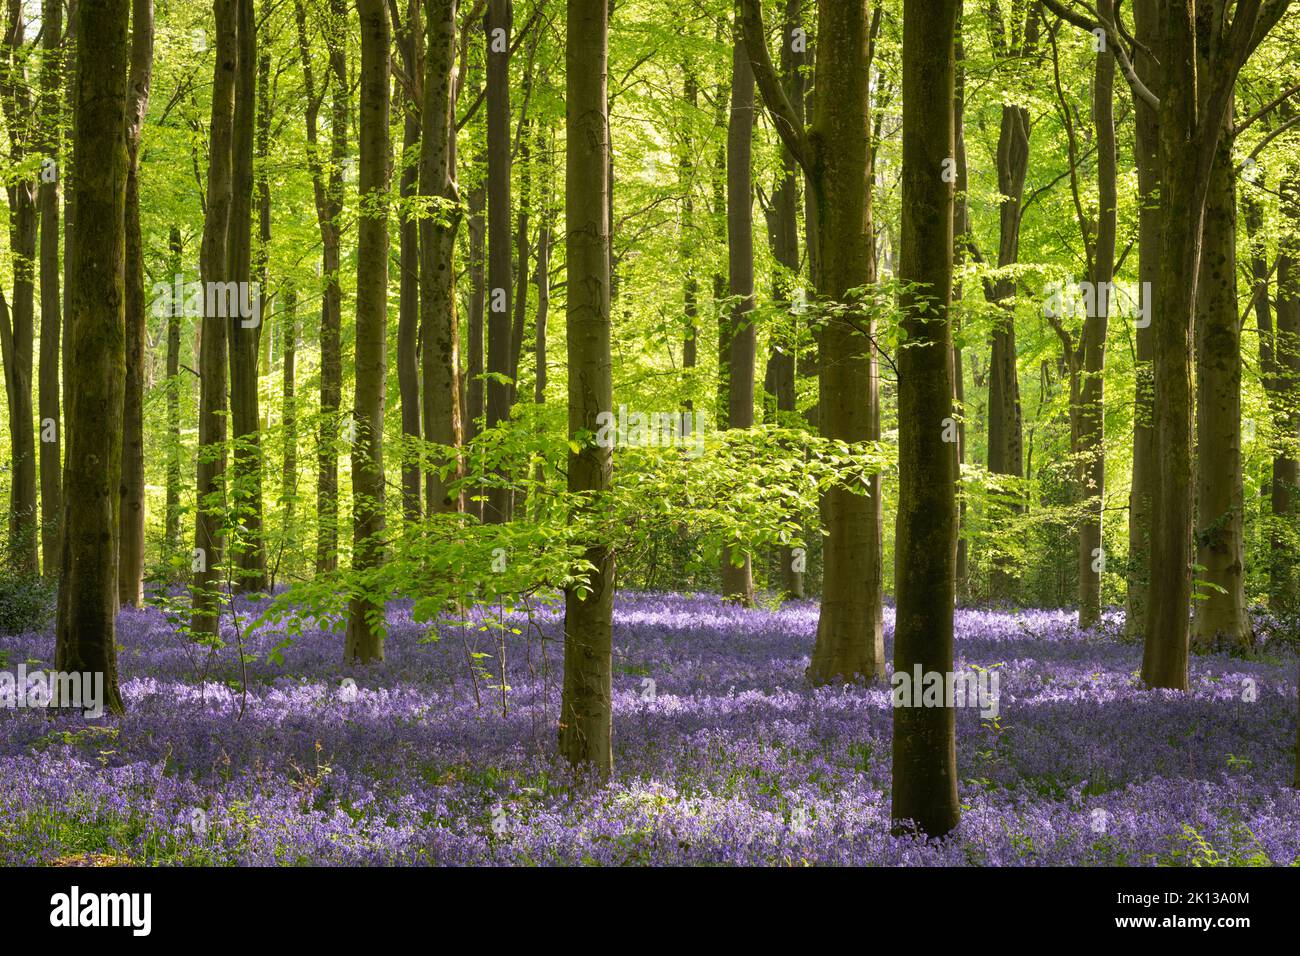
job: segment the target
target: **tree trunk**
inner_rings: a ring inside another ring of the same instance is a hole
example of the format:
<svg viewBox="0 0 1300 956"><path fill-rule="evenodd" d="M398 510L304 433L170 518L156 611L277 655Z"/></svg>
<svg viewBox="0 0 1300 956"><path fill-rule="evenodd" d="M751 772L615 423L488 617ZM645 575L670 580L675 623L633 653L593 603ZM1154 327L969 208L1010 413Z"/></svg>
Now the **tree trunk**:
<svg viewBox="0 0 1300 956"><path fill-rule="evenodd" d="M487 181L488 317L487 370L489 377L486 385L487 427L494 427L509 418L511 386L509 382L510 368L512 274L510 93L509 84L509 42L512 26L512 0L488 0L486 20L487 43L486 96L487 124ZM482 515L487 523L502 523L510 518L510 496L507 488L489 487Z"/></svg>
<svg viewBox="0 0 1300 956"><path fill-rule="evenodd" d="M1280 189L1287 226L1279 247L1277 273L1277 312L1276 333L1269 337L1271 354L1266 365L1270 373L1265 380L1268 385L1275 433L1270 494L1272 522L1269 604L1274 613L1300 609L1300 537L1297 516L1300 511L1300 457L1294 450L1300 446L1300 177L1292 176L1282 182Z"/></svg>
<svg viewBox="0 0 1300 956"><path fill-rule="evenodd" d="M1125 628L1127 640L1137 640L1144 634L1147 598L1150 584L1151 497L1155 479L1154 412L1154 329L1155 303L1152 303L1152 323L1142 323L1135 328L1135 395L1132 474L1130 484ZM1159 157L1159 112L1142 98L1135 96L1135 163L1137 170L1138 204L1139 289L1155 289L1163 246L1163 228L1160 211L1161 173ZM1160 69L1153 52L1161 47L1163 30L1158 0L1133 0L1134 27L1139 41L1133 68L1149 88L1158 89Z"/></svg>
<svg viewBox="0 0 1300 956"><path fill-rule="evenodd" d="M596 431L598 414L612 411L610 292L610 245L608 210L609 136L606 88L608 45L608 0L568 0L566 54L566 219L568 394L568 429L571 442ZM612 767L612 617L614 590L614 560L612 548L594 539L584 555L592 567L588 589L569 588L565 595L564 677L559 726L559 751L570 763L590 770L597 777L608 777ZM567 484L570 493L604 495L611 485L612 451L588 440L569 454Z"/></svg>
<svg viewBox="0 0 1300 956"><path fill-rule="evenodd" d="M770 247L779 267L774 271L773 296L780 313L772 333L768 372L777 421L786 424L796 407L795 357L799 346L800 320L792 301L800 270L798 214L799 210L798 165L788 146L782 144L781 166L773 192L768 223ZM802 44L796 49L795 30L801 29L803 0L786 0L781 33L781 74L786 95L799 120L803 121L804 78L802 73L806 57ZM804 573L796 568L803 566L790 546L779 549L781 587L785 593L795 598L804 598Z"/></svg>
<svg viewBox="0 0 1300 956"><path fill-rule="evenodd" d="M426 462L426 499L430 514L462 510L461 496L450 488L462 476L459 455L462 439L459 370L459 333L455 294L455 246L461 215L455 175L454 79L457 29L456 0L435 0L428 8L430 16L422 114L422 147L419 188L421 195L436 197L435 216L420 219L420 303L425 440L432 444L449 450L450 461L438 460ZM455 466L444 478L442 470L449 462Z"/></svg>
<svg viewBox="0 0 1300 956"><path fill-rule="evenodd" d="M61 305L59 263L59 194L60 128L62 117L60 97L62 0L44 0L42 7L43 60L41 70L41 112L45 135L44 156L53 164L52 175L42 174L38 195L40 215L40 289L41 311L38 399L41 433L39 457L40 473L42 567L47 579L54 580L59 575L62 514L60 365Z"/></svg>
<svg viewBox="0 0 1300 956"><path fill-rule="evenodd" d="M752 317L755 308L753 274L751 151L754 117L754 80L738 21L733 48L731 102L727 141L727 216L729 296L732 300L728 341L729 355L728 428L748 429L754 425L754 397L756 349L756 329ZM750 605L754 598L750 556L728 542L724 546L721 571L723 596Z"/></svg>
<svg viewBox="0 0 1300 956"><path fill-rule="evenodd" d="M184 312L184 302L171 301L168 311L166 365L167 379L166 410L168 435L164 530L166 557L170 558L179 554L181 547L181 514L180 510L182 458L180 419L180 397L182 385L180 377L181 322ZM169 275L181 275L183 270L183 246L179 225L172 225L169 235Z"/></svg>
<svg viewBox="0 0 1300 956"><path fill-rule="evenodd" d="M1113 278L1117 224L1117 167L1113 102L1114 54L1109 48L1096 54L1093 112L1098 158L1098 219L1092 276L1095 310L1085 317L1080 348L1077 420L1078 425L1077 478L1086 511L1080 525L1078 555L1079 628L1092 628L1100 622L1100 588L1104 554L1102 537L1105 493L1104 406L1104 371L1110 295L1100 290L1108 289ZM1103 11L1109 7L1108 0L1101 0Z"/></svg>
<svg viewBox="0 0 1300 956"><path fill-rule="evenodd" d="M153 0L132 0L132 38L127 115L127 142L128 160L125 217L125 343L126 365L123 426L123 455L121 473L120 534L118 577L120 603L125 606L139 606L143 600L145 529L145 480L143 416L146 328L147 323L143 245L141 233L139 199L139 144L150 93L152 68L154 20Z"/></svg>
<svg viewBox="0 0 1300 956"><path fill-rule="evenodd" d="M200 384L199 444L196 481L196 527L192 585L192 630L195 635L216 635L219 615L218 597L225 517L224 477L226 461L226 331L229 319L207 310L202 318L199 368ZM227 281L229 264L227 246L233 190L232 169L238 34L237 0L214 0L216 42L207 185L207 205L199 269L205 291L215 283Z"/></svg>
<svg viewBox="0 0 1300 956"><path fill-rule="evenodd" d="M80 73L73 113L73 155L95 159L83 164L73 185L77 207L75 245L80 252L71 284L70 368L76 374L67 405L66 509L56 636L56 669L63 672L90 672L104 675L104 705L115 714L123 711L117 678L115 626L117 561L115 551L121 458L121 432L124 392L124 300L123 277L125 190L127 173L126 118L129 0L103 0L77 5L77 57Z"/></svg>
<svg viewBox="0 0 1300 956"><path fill-rule="evenodd" d="M899 295L905 346L898 350L899 470L895 576L896 590L894 673L953 673L953 624L957 524L955 459L942 437L942 420L952 414L950 303L952 279L952 190L942 177L943 161L953 155L954 41L957 0L904 0L903 47L902 216L899 279L910 290ZM926 836L943 836L958 824L954 709L948 700L943 707L894 707L892 817L896 825L915 824Z"/></svg>
<svg viewBox="0 0 1300 956"><path fill-rule="evenodd" d="M869 196L869 23L866 4L853 0L822 3L814 91L813 141L821 145L812 158L809 196L819 244L812 263L819 299L826 304L848 305L850 290L874 283L873 227ZM807 677L814 683L872 681L884 677L879 475L871 477L866 495L839 486L822 496L822 519L827 532L823 548L824 580L816 643ZM829 313L820 332L820 430L824 437L855 444L878 438L877 380L873 367L874 319L870 307L857 303L844 313Z"/></svg>
<svg viewBox="0 0 1300 956"><path fill-rule="evenodd" d="M262 513L262 471L258 385L260 340L265 314L264 287L259 281L254 299L252 257L252 220L254 189L254 152L257 135L258 67L253 0L238 0L238 46L233 143L232 204L228 236L229 279L239 285L241 302L256 303L250 316L240 313L229 320L231 426L234 444L231 492L237 541L232 545L232 583L236 591L262 592L266 587L266 560Z"/></svg>
<svg viewBox="0 0 1300 956"><path fill-rule="evenodd" d="M1229 124L1222 135L1214 165L1206 205L1196 307L1197 419L1197 447L1201 450L1197 469L1196 556L1204 597L1195 604L1192 641L1198 650L1248 649L1253 642L1253 630L1246 602L1244 574L1243 505L1241 430L1241 333L1237 312L1235 163L1232 154L1233 136Z"/></svg>
<svg viewBox="0 0 1300 956"><path fill-rule="evenodd" d="M419 237L420 221L407 203L417 194L420 169L421 130L420 103L410 100L404 112L400 195L404 201L399 229L399 317L397 343L397 364L401 417L401 428L404 438L418 440L421 436L419 334L420 312L420 260ZM403 446L401 460L403 516L409 522L419 521L422 512L420 461L409 446ZM422 75L419 48L423 33L420 1L409 2L406 24L397 39L408 73L414 78Z"/></svg>
<svg viewBox="0 0 1300 956"><path fill-rule="evenodd" d="M353 522L353 573L361 575L382 564L385 523L385 485L383 443L387 360L388 200L390 149L389 124L390 52L391 30L384 0L358 0L361 43L359 182L354 422L356 436L352 446ZM345 658L352 665L384 660L384 599L363 578L350 601Z"/></svg>

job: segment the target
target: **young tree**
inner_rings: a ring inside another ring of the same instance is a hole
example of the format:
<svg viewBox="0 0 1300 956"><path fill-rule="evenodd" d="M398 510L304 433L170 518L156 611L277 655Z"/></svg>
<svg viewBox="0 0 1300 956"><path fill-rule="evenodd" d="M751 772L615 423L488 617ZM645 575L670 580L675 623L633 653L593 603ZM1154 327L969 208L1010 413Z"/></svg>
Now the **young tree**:
<svg viewBox="0 0 1300 956"><path fill-rule="evenodd" d="M952 411L951 321L953 192L942 171L953 152L954 45L958 0L904 0L903 46L902 217L899 269L902 342L898 351L899 485L895 570L896 610L894 672L951 674L954 665L953 620L957 519L955 461L943 438L943 421ZM958 824L954 710L950 700L940 707L903 706L894 708L892 817L896 824L914 823L925 835L942 836Z"/></svg>
<svg viewBox="0 0 1300 956"><path fill-rule="evenodd" d="M609 138L607 91L608 0L568 0L566 52L566 219L568 394L568 431L571 442L583 442L569 454L567 483L570 493L601 495L611 487L612 451L592 441L600 412L609 412L613 404L610 305L610 244L608 208ZM570 763L588 768L597 776L607 777L612 768L612 622L614 585L612 549L604 542L592 540L584 555L593 567L587 588L568 588L565 597L564 677L559 725L559 751Z"/></svg>
<svg viewBox="0 0 1300 956"><path fill-rule="evenodd" d="M75 373L67 404L66 508L56 631L56 670L103 674L105 706L117 714L123 710L117 679L115 620L117 600L117 503L119 498L125 365L123 263L127 164L127 89L129 0L104 0L76 5L79 74L73 112L73 153L95 161L82 163L72 187L77 205L75 271L71 283L70 368Z"/></svg>
<svg viewBox="0 0 1300 956"><path fill-rule="evenodd" d="M357 267L355 434L352 451L353 513L353 571L363 573L381 564L383 551L385 484L383 446L387 362L388 198L390 156L389 101L391 31L384 0L358 0L361 31L359 198ZM384 597L368 592L354 594L350 602L345 660L362 664L383 660Z"/></svg>

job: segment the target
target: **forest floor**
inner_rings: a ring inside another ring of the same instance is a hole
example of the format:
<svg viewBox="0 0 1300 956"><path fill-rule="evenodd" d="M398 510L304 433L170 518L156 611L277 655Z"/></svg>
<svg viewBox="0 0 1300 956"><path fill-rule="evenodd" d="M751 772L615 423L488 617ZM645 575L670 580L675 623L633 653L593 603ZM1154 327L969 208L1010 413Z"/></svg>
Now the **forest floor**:
<svg viewBox="0 0 1300 956"><path fill-rule="evenodd" d="M284 632L244 636L250 661L245 708L233 643L215 655L192 644L156 609L122 612L118 628L125 718L90 720L35 710L0 710L0 863L109 862L209 864L959 864L992 865L1295 863L1300 859L1300 791L1291 789L1296 729L1296 654L1266 645L1254 661L1219 655L1194 657L1190 694L1144 690L1137 679L1142 648L1121 642L1114 614L1094 633L1079 633L1070 611L957 612L957 667L994 669L999 675L997 717L966 706L956 715L962 823L952 838L938 843L889 833L891 706L888 686L807 688L803 679L816 630L816 604L796 601L775 610L742 610L707 596L623 593L615 610L614 776L603 790L572 784L554 752L561 669L557 610L499 629L453 630L430 642L405 601L391 606L386 664L345 678L341 634L310 628L284 647ZM52 637L0 637L0 669L50 667ZM507 637L505 713L499 679L501 634ZM891 653L892 611L886 611L886 652ZM238 602L244 625L257 612Z"/></svg>

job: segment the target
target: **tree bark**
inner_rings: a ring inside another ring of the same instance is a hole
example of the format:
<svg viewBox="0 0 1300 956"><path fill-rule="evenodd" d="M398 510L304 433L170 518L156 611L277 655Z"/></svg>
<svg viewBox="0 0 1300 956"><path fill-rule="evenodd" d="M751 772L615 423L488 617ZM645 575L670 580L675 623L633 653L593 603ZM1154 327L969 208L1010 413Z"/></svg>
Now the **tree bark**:
<svg viewBox="0 0 1300 956"><path fill-rule="evenodd" d="M42 566L45 576L53 581L59 573L62 516L60 362L60 338L62 333L59 261L60 227L59 199L60 195L60 130L62 119L60 80L62 64L62 0L44 0L42 7L43 59L41 69L41 114L45 137L44 154L46 161L53 163L52 176L42 175L38 193L40 216L40 294L41 310L38 400L41 434L39 457L40 474Z"/></svg>
<svg viewBox="0 0 1300 956"><path fill-rule="evenodd" d="M77 5L77 57L80 73L73 113L73 155L95 158L83 164L73 185L77 207L75 273L71 282L70 367L76 374L67 405L66 509L56 632L56 670L103 674L105 707L116 714L123 710L117 679L115 616L117 596L116 544L125 368L123 263L127 165L126 118L129 0L103 0Z"/></svg>
<svg viewBox="0 0 1300 956"><path fill-rule="evenodd" d="M404 111L401 173L399 188L403 202L399 230L399 315L397 345L397 363L402 433L405 438L418 440L421 436L421 416L419 338L420 310L420 277L419 220L409 203L417 193L420 172L421 128L420 103L411 95ZM423 29L420 0L410 0L405 25L394 24L398 48L408 75L417 83L422 76L424 58L420 51ZM401 462L403 515L408 522L418 521L422 514L420 461L410 447L403 447Z"/></svg>
<svg viewBox="0 0 1300 956"><path fill-rule="evenodd" d="M728 285L731 302L728 336L729 361L728 428L746 429L753 426L756 347L756 329L752 318L755 307L753 269L751 152L754 117L754 79L738 21L735 29L730 110L727 140L727 188ZM723 596L750 605L754 598L750 555L728 542L724 545L721 571Z"/></svg>
<svg viewBox="0 0 1300 956"><path fill-rule="evenodd" d="M1231 111L1219 144L1206 203L1195 319L1197 379L1196 423L1199 458L1197 471L1196 556L1204 594L1194 607L1192 644L1199 650L1248 649L1253 643L1253 630L1246 602L1244 571L1244 506L1241 437L1241 331L1238 318L1236 243L1237 216Z"/></svg>
<svg viewBox="0 0 1300 956"><path fill-rule="evenodd" d="M262 512L262 471L258 385L260 339L265 315L264 286L258 283L255 316L236 315L229 320L230 403L233 450L231 493L236 539L231 548L232 583L236 591L262 592L266 587L266 562ZM229 278L253 303L252 222L255 182L253 157L257 139L258 67L253 0L237 0L238 43L233 142L232 203L228 237Z"/></svg>
<svg viewBox="0 0 1300 956"><path fill-rule="evenodd" d="M145 509L145 481L143 416L146 332L147 325L143 245L140 222L139 179L139 145L150 93L152 69L154 20L153 0L133 0L131 58L128 82L127 131L128 159L125 218L125 287L126 369L123 426L123 456L121 472L120 533L118 582L120 603L125 606L139 606L143 600Z"/></svg>
<svg viewBox="0 0 1300 956"><path fill-rule="evenodd" d="M385 482L383 445L387 360L388 200L390 149L390 24L384 0L358 0L361 42L359 188L355 362L356 374L354 410L355 438L352 447L353 518L353 572L361 575L383 563ZM350 665L384 661L384 598L362 581L350 601L345 658Z"/></svg>
<svg viewBox="0 0 1300 956"><path fill-rule="evenodd" d="M610 306L610 243L608 211L609 135L606 88L608 48L608 0L568 0L566 52L566 219L568 394L568 429L571 442L596 432L598 414L611 411L613 401ZM612 617L614 590L614 559L611 547L593 539L584 556L592 566L588 589L569 588L565 595L564 676L559 727L559 752L572 764L589 769L596 777L607 778L612 768ZM571 493L601 496L611 487L612 451L589 440L568 455L567 487Z"/></svg>
<svg viewBox="0 0 1300 956"><path fill-rule="evenodd" d="M435 213L420 220L420 302L425 438L428 443L448 450L448 459L426 462L426 500L430 514L462 510L461 496L450 487L463 476L459 452L462 442L459 370L459 331L455 293L455 244L462 213L455 172L454 79L456 60L456 0L435 0L430 4L422 121L422 146L419 193L436 198ZM444 477L442 469L453 466Z"/></svg>
<svg viewBox="0 0 1300 956"><path fill-rule="evenodd" d="M226 461L226 347L228 318L205 311L201 324L199 444L196 481L196 526L192 586L192 630L195 635L216 635L219 615L218 594L223 547L225 501L224 480ZM214 0L216 39L207 185L207 206L200 259L201 278L205 291L228 279L228 233L233 192L232 172L236 75L238 52L238 0Z"/></svg>
<svg viewBox="0 0 1300 956"><path fill-rule="evenodd" d="M164 537L167 558L178 555L181 549L181 514L180 510L182 458L180 419L180 397L182 385L180 372L181 324L185 306L182 302L173 301L168 311L166 365L167 380L166 409L168 437L165 500ZM183 270L183 249L181 232L178 225L172 225L169 235L169 275L180 275Z"/></svg>
<svg viewBox="0 0 1300 956"><path fill-rule="evenodd" d="M952 674L957 517L954 457L942 437L942 420L952 414L950 303L952 279L952 187L942 179L943 162L953 154L954 41L957 0L904 0L903 47L902 217L899 279L908 290L899 295L905 346L898 350L899 492L895 558L896 610L894 672ZM943 836L958 824L954 709L948 700L945 707L894 707L892 817L897 827L912 823L929 836Z"/></svg>
<svg viewBox="0 0 1300 956"><path fill-rule="evenodd" d="M510 410L510 373L512 266L510 97L509 78L509 40L512 28L512 0L488 0L485 24L487 36L486 102L487 120L487 285L488 295L487 364L488 380L486 385L487 427L492 428L508 419ZM510 518L510 497L508 488L488 487L482 516L487 523L502 523Z"/></svg>

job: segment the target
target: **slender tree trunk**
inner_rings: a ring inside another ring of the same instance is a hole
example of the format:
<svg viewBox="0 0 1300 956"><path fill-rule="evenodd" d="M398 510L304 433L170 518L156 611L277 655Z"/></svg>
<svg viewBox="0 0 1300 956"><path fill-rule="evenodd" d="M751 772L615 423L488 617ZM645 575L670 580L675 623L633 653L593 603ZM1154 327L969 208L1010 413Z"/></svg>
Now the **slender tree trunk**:
<svg viewBox="0 0 1300 956"><path fill-rule="evenodd" d="M255 187L254 154L260 136L258 59L253 0L238 0L239 33L233 146L232 205L228 243L229 279L239 284L241 302L246 299L253 307L253 315L234 314L229 323L231 427L234 444L232 479L232 500L238 545L232 548L232 577L235 590L258 592L266 589L266 556L263 529L262 474L259 399L259 359L263 322L269 311L262 275L253 270L252 221Z"/></svg>
<svg viewBox="0 0 1300 956"><path fill-rule="evenodd" d="M202 321L199 367L200 383L199 444L196 483L196 529L192 584L192 632L197 635L216 635L219 616L218 592L222 559L225 503L224 478L226 462L226 344L228 319L206 308ZM227 281L229 264L227 246L233 188L232 172L238 35L237 0L214 0L216 42L207 185L207 205L200 262L201 277L205 291Z"/></svg>
<svg viewBox="0 0 1300 956"><path fill-rule="evenodd" d="M123 709L117 678L115 623L117 584L116 536L125 369L123 262L127 166L126 125L129 0L103 0L77 5L77 57L81 74L73 109L73 155L95 158L81 169L73 185L78 212L75 222L77 256L71 291L70 368L75 372L67 407L66 509L56 632L56 670L103 674L105 707L119 714Z"/></svg>
<svg viewBox="0 0 1300 956"><path fill-rule="evenodd" d="M459 369L459 333L455 293L455 243L461 217L460 199L455 177L454 74L456 61L457 13L455 0L436 0L427 7L430 15L422 113L422 152L419 187L421 195L436 197L436 216L420 219L420 302L425 440L447 450L454 468L444 477L442 470L449 462L444 460L427 461L426 498L430 514L462 510L461 496L450 488L462 475L459 450L462 444Z"/></svg>
<svg viewBox="0 0 1300 956"><path fill-rule="evenodd" d="M181 515L180 510L182 459L180 419L180 399L182 384L180 376L181 323L185 303L173 300L168 311L166 364L167 376L166 410L168 435L164 530L166 557L178 555L181 549ZM181 232L178 225L172 225L169 235L169 274L174 276L183 274L183 249Z"/></svg>
<svg viewBox="0 0 1300 956"><path fill-rule="evenodd" d="M1095 310L1085 318L1080 346L1077 423L1078 439L1077 455L1079 484L1086 511L1080 525L1078 555L1079 628L1096 627L1101 615L1100 588L1104 556L1102 536L1105 498L1104 391L1105 348L1109 314L1109 287L1113 278L1117 224L1117 167L1113 102L1114 54L1109 48L1096 54L1093 102L1093 112L1098 160L1098 221L1094 254L1093 282ZM1100 0L1103 11L1110 7L1109 0Z"/></svg>
<svg viewBox="0 0 1300 956"><path fill-rule="evenodd" d="M14 277L12 312L0 292L0 355L3 359L8 402L11 460L8 560L15 572L39 574L40 533L37 506L37 479L32 388L35 328L35 267L38 236L37 175L19 172L7 184L10 213L9 231ZM23 162L33 142L29 113L30 99L21 62L24 33L23 11L17 0L9 0L1 83L11 162Z"/></svg>
<svg viewBox="0 0 1300 956"><path fill-rule="evenodd" d="M405 438L418 440L421 436L419 333L420 313L420 260L419 237L420 221L408 204L417 193L420 170L421 133L420 104L411 99L404 112L400 195L404 201L399 229L399 318L397 344L397 363L402 433ZM398 45L408 72L413 78L423 75L420 67L424 59L419 50L423 35L420 0L410 0L405 26L398 35ZM404 447L401 462L403 515L408 522L419 521L422 512L420 462L410 447Z"/></svg>
<svg viewBox="0 0 1300 956"><path fill-rule="evenodd" d="M119 567L118 574L120 604L139 607L143 600L145 509L145 483L143 414L146 332L147 325L143 245L140 223L139 180L139 144L150 93L152 69L154 19L153 0L132 0L132 39L127 116L127 141L128 161L125 218L125 295L126 359L121 480Z"/></svg>
<svg viewBox="0 0 1300 956"><path fill-rule="evenodd" d="M607 0L568 0L566 54L566 258L567 268L568 430L571 441L597 430L597 416L612 409L610 293L609 176L609 138L607 90L608 24ZM597 777L607 777L612 769L612 619L614 588L613 550L599 541L592 541L584 556L592 566L588 589L569 588L565 596L564 676L559 727L559 751L570 763L590 769ZM601 496L611 487L612 451L588 440L568 457L568 491Z"/></svg>
<svg viewBox="0 0 1300 956"><path fill-rule="evenodd" d="M512 0L488 0L486 22L487 40L486 99L487 121L487 252L488 329L486 398L487 404L487 427L494 427L509 418L512 271L510 94L509 81L509 44L512 27ZM508 488L489 487L482 515L488 523L503 523L510 518L510 498Z"/></svg>
<svg viewBox="0 0 1300 956"><path fill-rule="evenodd" d="M298 421L296 387L296 358L298 331L297 310L297 291L295 286L289 285L285 292L285 304L281 320L283 341L282 356L282 381L281 404L284 430L281 481L281 500L284 511L284 524L286 529L292 529L297 496L298 438Z"/></svg>
<svg viewBox="0 0 1300 956"><path fill-rule="evenodd" d="M692 369L698 365L698 309L699 283L694 267L693 251L699 240L695 230L693 179L694 160L693 139L688 132L679 161L679 185L682 190L681 261L686 274L683 283L683 313L685 329L683 335L683 368ZM692 113L698 106L698 85L693 74L687 70L684 85L684 99Z"/></svg>
<svg viewBox="0 0 1300 956"><path fill-rule="evenodd" d="M768 362L768 375L778 421L786 422L796 406L795 358L799 345L799 317L792 300L800 269L798 214L799 210L798 165L788 146L782 145L782 163L773 192L768 223L770 247L780 268L774 270L773 293L775 304L781 311L771 337L771 350ZM786 0L782 25L780 62L784 91L801 123L803 116L805 50L795 31L801 29L803 0ZM798 561L792 547L785 546L779 549L780 577L783 590L793 598L804 597L804 559Z"/></svg>
<svg viewBox="0 0 1300 956"><path fill-rule="evenodd" d="M383 443L387 361L388 199L390 154L389 107L391 30L384 0L358 0L361 44L359 191L357 273L355 425L356 437L352 449L353 519L353 572L362 575L383 563L385 520L385 485ZM365 664L384 660L384 598L368 589L364 579L360 582L363 592L351 597L345 656L350 664Z"/></svg>
<svg viewBox="0 0 1300 956"><path fill-rule="evenodd" d="M754 118L754 80L738 21L733 48L731 102L727 141L727 217L729 294L732 300L728 340L730 377L728 396L728 428L748 429L754 425L754 402L756 339L753 270L751 153ZM752 605L754 597L750 555L727 545L722 558L722 589L724 597Z"/></svg>
<svg viewBox="0 0 1300 956"><path fill-rule="evenodd" d="M1286 227L1280 242L1277 269L1277 312L1276 333L1268 336L1271 353L1266 364L1275 435L1270 494L1272 522L1269 603L1273 612L1292 611L1300 607L1300 484L1300 457L1295 450L1300 444L1300 176L1289 176L1281 184Z"/></svg>
<svg viewBox="0 0 1300 956"><path fill-rule="evenodd" d="M1152 321L1138 324L1135 330L1135 399L1133 435L1133 459L1130 485L1125 629L1128 640L1137 640L1144 634L1147 598L1150 584L1151 497L1155 479L1154 412L1154 319L1157 302L1150 302ZM1135 95L1135 162L1137 169L1138 203L1139 289L1155 289L1163 246L1163 227L1160 210L1161 174L1159 155L1159 111ZM1153 53L1163 46L1163 27L1158 0L1133 0L1134 26L1139 43L1133 67L1148 88L1159 89L1161 71Z"/></svg>
<svg viewBox="0 0 1300 956"><path fill-rule="evenodd" d="M40 215L40 291L41 311L38 397L41 441L39 455L40 474L42 563L45 576L53 581L59 575L62 513L60 365L61 305L59 262L60 130L62 123L60 80L62 64L62 0L44 0L42 7L43 59L41 69L41 112L45 138L44 153L46 162L54 165L42 170L38 196Z"/></svg>
<svg viewBox="0 0 1300 956"><path fill-rule="evenodd" d="M954 41L957 0L904 0L903 47L902 218L899 279L909 290L900 295L903 334L910 346L898 350L899 465L895 579L896 585L895 674L952 673L957 521L955 459L942 437L943 421L952 411L950 304L952 277L952 189L942 177L943 161L953 155ZM899 706L894 708L892 817L897 826L912 823L928 836L942 836L958 823L954 709L949 701L942 707Z"/></svg>

